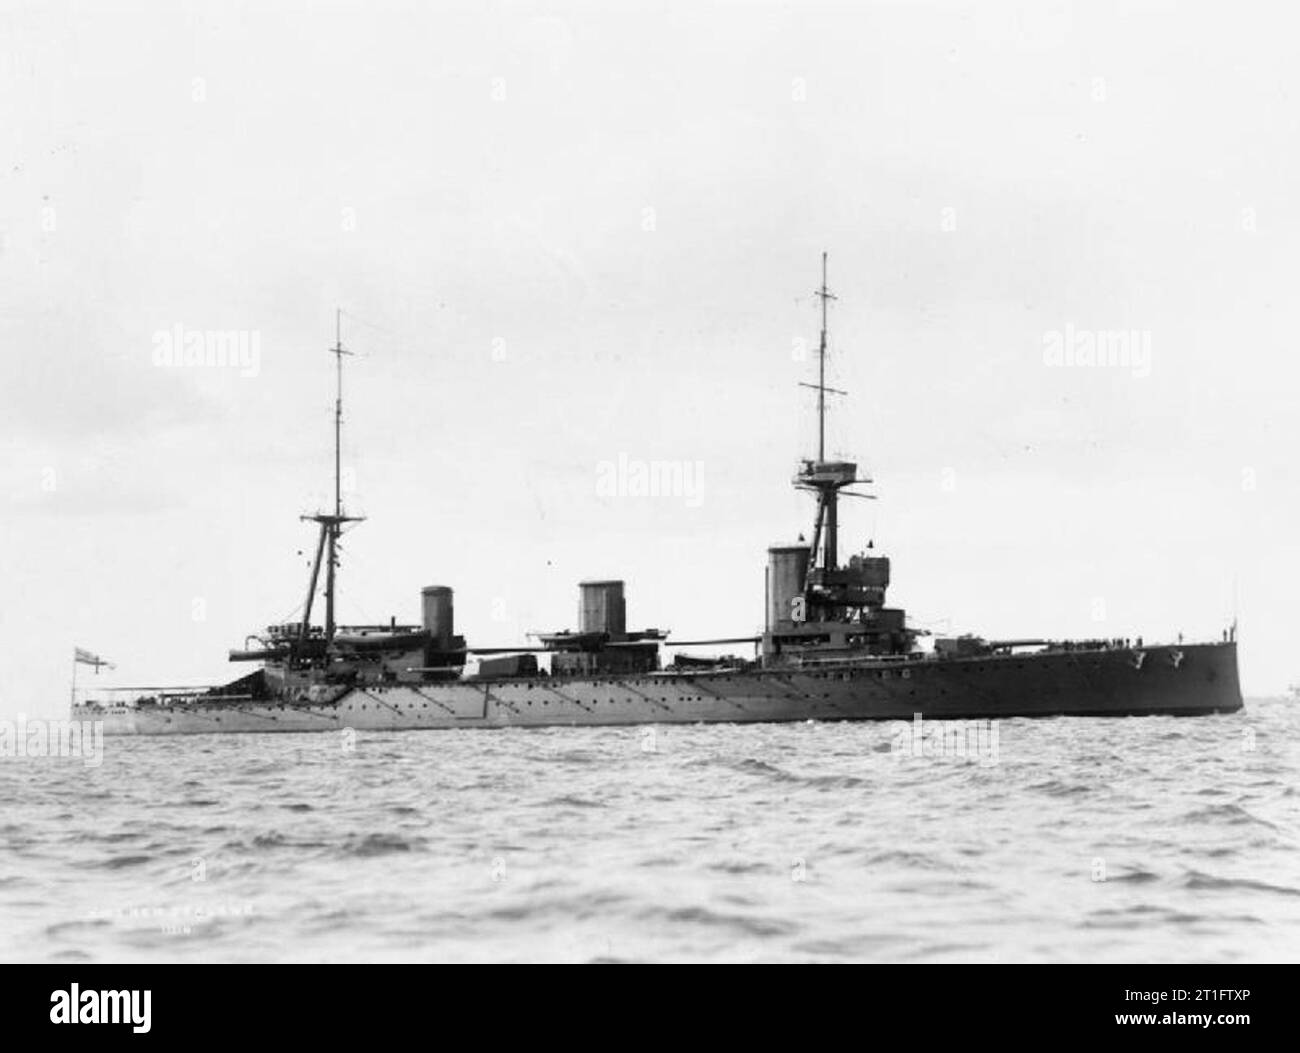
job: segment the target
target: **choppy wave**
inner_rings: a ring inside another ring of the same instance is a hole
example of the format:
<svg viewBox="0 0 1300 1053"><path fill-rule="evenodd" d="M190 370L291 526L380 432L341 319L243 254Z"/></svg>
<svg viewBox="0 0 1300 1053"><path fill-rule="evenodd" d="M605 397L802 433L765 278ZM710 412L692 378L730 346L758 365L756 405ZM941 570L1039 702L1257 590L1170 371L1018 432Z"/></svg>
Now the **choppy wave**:
<svg viewBox="0 0 1300 1053"><path fill-rule="evenodd" d="M898 755L888 725L659 726L652 737L635 728L363 733L344 751L332 733L107 740L102 767L52 759L0 759L0 959L54 961L840 961L1295 961L1300 955L1299 706L1263 701L1236 715L1194 719L1002 721L995 758Z"/></svg>

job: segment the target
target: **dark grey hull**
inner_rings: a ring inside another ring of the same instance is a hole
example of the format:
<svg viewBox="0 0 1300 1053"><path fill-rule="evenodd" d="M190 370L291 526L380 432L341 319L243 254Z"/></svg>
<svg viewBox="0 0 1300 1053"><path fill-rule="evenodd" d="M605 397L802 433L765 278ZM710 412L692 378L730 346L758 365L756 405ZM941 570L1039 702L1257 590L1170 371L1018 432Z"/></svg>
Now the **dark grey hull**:
<svg viewBox="0 0 1300 1053"><path fill-rule="evenodd" d="M864 662L833 668L655 674L613 678L547 677L354 687L327 703L228 702L102 709L76 707L74 717L104 721L105 734L159 734L469 728L858 720L983 719L1007 717L1193 715L1233 712L1242 708L1235 642L935 660Z"/></svg>

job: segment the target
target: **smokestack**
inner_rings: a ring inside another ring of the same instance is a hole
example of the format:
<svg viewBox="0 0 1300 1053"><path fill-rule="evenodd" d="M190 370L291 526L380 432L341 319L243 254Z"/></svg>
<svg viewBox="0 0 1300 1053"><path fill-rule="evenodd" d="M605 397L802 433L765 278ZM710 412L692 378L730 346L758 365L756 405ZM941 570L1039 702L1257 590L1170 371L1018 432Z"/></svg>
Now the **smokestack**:
<svg viewBox="0 0 1300 1053"><path fill-rule="evenodd" d="M446 651L451 649L454 632L454 618L453 589L445 586L429 586L422 589L422 614L423 628L430 634L432 645L439 650Z"/></svg>
<svg viewBox="0 0 1300 1053"><path fill-rule="evenodd" d="M783 624L787 626L792 622L792 600L803 593L811 546L805 544L771 546L769 550L769 561L767 571L767 631L775 631Z"/></svg>
<svg viewBox="0 0 1300 1053"><path fill-rule="evenodd" d="M584 633L593 632L607 633L612 637L624 636L626 632L624 585L623 580L601 580L580 582L579 630Z"/></svg>

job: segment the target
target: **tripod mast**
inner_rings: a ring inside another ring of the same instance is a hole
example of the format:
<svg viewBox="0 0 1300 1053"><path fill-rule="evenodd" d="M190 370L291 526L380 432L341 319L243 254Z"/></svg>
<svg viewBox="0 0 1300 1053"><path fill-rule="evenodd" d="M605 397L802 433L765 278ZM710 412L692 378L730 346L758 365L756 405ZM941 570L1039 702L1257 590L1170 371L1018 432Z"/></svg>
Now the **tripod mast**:
<svg viewBox="0 0 1300 1053"><path fill-rule="evenodd" d="M342 377L342 358L353 354L344 348L341 341L341 309L336 309L336 343L328 352L336 357L336 392L334 422L334 508L332 514L323 513L302 517L320 524L320 535L312 570L299 639L300 643L305 642L310 630L311 611L322 562L325 568L325 640L327 644L334 639L336 628L335 612L336 572L338 565L338 543L343 523L358 521L362 518L344 514L341 497L341 427L343 416Z"/></svg>

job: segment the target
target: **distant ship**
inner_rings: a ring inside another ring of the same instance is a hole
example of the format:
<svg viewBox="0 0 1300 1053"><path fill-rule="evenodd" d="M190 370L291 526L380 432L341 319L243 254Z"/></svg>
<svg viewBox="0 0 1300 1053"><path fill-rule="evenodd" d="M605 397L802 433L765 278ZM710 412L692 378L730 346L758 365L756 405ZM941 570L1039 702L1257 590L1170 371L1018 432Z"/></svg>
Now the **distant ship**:
<svg viewBox="0 0 1300 1053"><path fill-rule="evenodd" d="M760 635L674 642L660 629L628 630L623 580L581 581L577 628L537 634L536 645L476 648L455 632L453 590L444 584L423 587L421 624L336 625L335 592L341 530L359 519L344 512L340 484L343 343L336 328L337 389L334 418L334 500L332 509L303 517L318 525L317 543L301 619L269 627L229 654L232 661L260 663L256 671L219 687L139 690L128 700L103 692L72 703L73 717L103 721L105 733L145 735L355 729L373 730L857 720L976 719L1027 716L1201 715L1241 710L1234 628L1217 641L1157 645L1127 640L989 640L969 635L935 638L932 651L917 648L920 631L908 625L903 609L885 606L891 561L870 548L841 562L838 546L838 503L841 496L868 496L851 488L870 483L853 462L826 458L826 395L839 392L826 386L827 310L826 257L823 253L817 384L818 453L801 462L792 484L816 501L810 542L774 545L767 552L765 631ZM753 645L755 657L678 658L664 666L663 650ZM312 623L318 591L323 595L324 624Z"/></svg>

